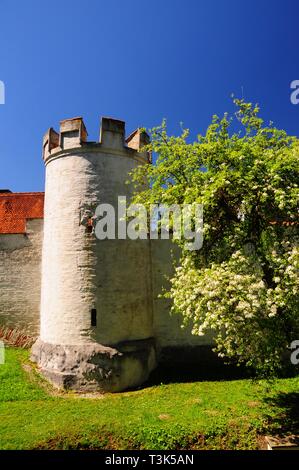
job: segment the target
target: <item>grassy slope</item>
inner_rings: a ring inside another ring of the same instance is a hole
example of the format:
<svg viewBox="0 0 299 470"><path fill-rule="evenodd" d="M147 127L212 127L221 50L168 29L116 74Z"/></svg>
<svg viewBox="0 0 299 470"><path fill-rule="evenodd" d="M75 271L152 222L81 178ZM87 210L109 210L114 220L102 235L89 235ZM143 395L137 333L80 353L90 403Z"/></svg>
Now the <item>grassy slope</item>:
<svg viewBox="0 0 299 470"><path fill-rule="evenodd" d="M162 449L187 448L255 448L257 444L257 434L270 426L278 428L289 419L290 407L286 406L288 396L298 398L299 378L281 379L270 385L243 380L208 382L178 383L148 387L142 390L128 392L120 394L108 394L103 398L79 398L71 393L60 396L51 396L35 373L31 377L23 369L21 364L28 362L28 351L11 349L6 349L6 363L0 366L0 449L65 448L139 448Z"/></svg>

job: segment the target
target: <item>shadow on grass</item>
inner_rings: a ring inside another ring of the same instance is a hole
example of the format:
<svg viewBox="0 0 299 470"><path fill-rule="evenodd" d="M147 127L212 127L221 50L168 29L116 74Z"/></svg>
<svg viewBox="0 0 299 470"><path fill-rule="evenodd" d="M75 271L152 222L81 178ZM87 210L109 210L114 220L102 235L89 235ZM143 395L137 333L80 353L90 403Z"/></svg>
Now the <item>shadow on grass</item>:
<svg viewBox="0 0 299 470"><path fill-rule="evenodd" d="M274 413L274 415L268 416L268 421L271 432L281 436L292 434L299 435L299 392L292 392L290 393L280 393L273 397L268 397L263 400L266 404L270 406Z"/></svg>

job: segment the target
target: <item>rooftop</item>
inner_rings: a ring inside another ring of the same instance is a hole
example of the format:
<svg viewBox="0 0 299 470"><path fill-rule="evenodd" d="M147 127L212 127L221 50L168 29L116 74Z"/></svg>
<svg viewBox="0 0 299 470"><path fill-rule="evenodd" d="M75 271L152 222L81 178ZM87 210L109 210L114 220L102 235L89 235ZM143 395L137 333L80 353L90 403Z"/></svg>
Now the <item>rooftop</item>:
<svg viewBox="0 0 299 470"><path fill-rule="evenodd" d="M43 218L44 210L44 192L34 192L20 193L4 192L0 191L0 234L26 234L26 221L29 219L39 219Z"/></svg>

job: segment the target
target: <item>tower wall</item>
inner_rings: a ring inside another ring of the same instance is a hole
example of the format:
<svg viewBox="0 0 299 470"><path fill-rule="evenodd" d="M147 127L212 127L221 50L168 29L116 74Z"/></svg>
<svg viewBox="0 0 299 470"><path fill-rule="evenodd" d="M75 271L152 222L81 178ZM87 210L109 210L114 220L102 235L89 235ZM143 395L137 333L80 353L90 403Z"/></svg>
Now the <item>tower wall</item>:
<svg viewBox="0 0 299 470"><path fill-rule="evenodd" d="M45 212L42 263L41 323L40 338L34 346L32 356L39 364L44 374L59 386L82 389L95 389L115 391L138 385L144 381L155 365L155 347L153 337L153 318L150 240L98 240L91 228L91 222L99 203L108 203L117 208L117 196L126 196L130 199L132 189L126 183L130 171L138 165L148 163L147 153L138 153L139 146L143 144L144 137L138 132L134 134L133 144L130 148L130 139L125 143L124 122L106 118L102 120L100 143L86 143L87 132L81 117L70 120L62 121L59 135L51 128L44 137L44 158L46 166Z"/></svg>

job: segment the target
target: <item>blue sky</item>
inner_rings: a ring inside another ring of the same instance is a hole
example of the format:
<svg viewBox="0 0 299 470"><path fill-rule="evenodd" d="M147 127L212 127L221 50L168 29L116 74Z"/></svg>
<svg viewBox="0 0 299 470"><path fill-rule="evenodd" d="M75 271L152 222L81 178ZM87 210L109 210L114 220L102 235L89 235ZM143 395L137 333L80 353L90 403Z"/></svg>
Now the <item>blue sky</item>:
<svg viewBox="0 0 299 470"><path fill-rule="evenodd" d="M299 135L299 105L295 106L290 103L290 82L299 78L298 39L299 3L295 0L272 1L268 0L146 0L50 0L0 0L0 79L6 85L6 104L0 106L0 188L9 188L14 191L42 191L44 186L44 167L41 157L42 136L48 127L58 128L60 119L82 115L88 128L90 141L98 138L100 116L105 115L126 120L127 135L138 126L150 127L159 124L163 117L167 118L170 131L177 132L181 121L195 134L204 131L212 115L232 110L231 93L261 104L263 117L292 134Z"/></svg>

